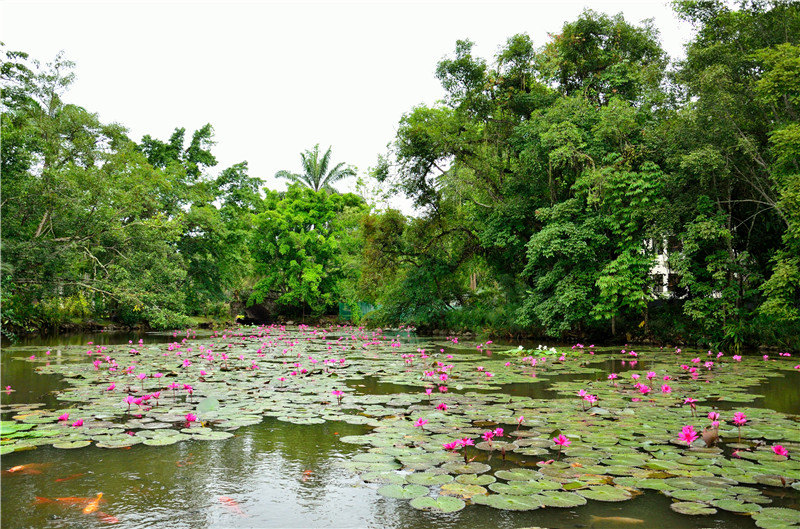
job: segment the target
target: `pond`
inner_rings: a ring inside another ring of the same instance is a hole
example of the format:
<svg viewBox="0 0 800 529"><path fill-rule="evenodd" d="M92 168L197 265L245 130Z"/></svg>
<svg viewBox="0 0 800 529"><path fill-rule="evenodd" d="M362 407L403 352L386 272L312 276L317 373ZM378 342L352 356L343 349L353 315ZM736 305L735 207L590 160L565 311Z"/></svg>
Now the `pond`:
<svg viewBox="0 0 800 529"><path fill-rule="evenodd" d="M103 334L5 346L2 353L2 410L2 527L312 527L675 528L800 527L800 371L797 358L774 353L741 357L705 351L574 347L517 349L516 344L474 343L342 327L318 328L273 326L212 333L186 332L144 336ZM712 425L708 412L719 412L718 443L711 447L690 435ZM734 413L745 413L741 427L733 423Z"/></svg>

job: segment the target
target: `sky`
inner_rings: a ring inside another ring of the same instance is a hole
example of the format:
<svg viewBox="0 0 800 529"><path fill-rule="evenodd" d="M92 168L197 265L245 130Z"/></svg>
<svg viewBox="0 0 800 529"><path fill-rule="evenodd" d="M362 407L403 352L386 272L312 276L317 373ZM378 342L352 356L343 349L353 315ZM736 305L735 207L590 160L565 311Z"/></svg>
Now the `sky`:
<svg viewBox="0 0 800 529"><path fill-rule="evenodd" d="M209 122L215 129L217 171L247 159L251 175L264 179L270 189L285 189L285 182L273 179L278 170L300 171L300 153L318 142L323 150L332 145L332 161L353 164L363 176L393 139L401 116L419 104L433 105L445 95L434 74L436 63L454 50L456 40L467 38L476 43L473 53L490 60L509 36L526 32L538 48L585 8L610 14L622 13L630 23L653 17L665 50L672 58L682 56L682 46L691 36L691 27L675 17L666 1L405 1L316 2L226 1L76 1L0 0L0 38L9 49L24 51L45 63L62 50L76 65L76 81L64 99L97 113L102 121L122 123L136 142L145 134L166 140L176 127L185 127L188 134ZM338 186L342 190L353 190L353 180Z"/></svg>

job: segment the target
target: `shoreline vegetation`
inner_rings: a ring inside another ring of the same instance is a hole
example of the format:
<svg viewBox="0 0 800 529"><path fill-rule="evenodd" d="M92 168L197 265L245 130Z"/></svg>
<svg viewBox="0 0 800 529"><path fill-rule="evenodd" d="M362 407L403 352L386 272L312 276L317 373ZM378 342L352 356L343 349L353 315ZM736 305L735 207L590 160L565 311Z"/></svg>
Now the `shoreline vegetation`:
<svg viewBox="0 0 800 529"><path fill-rule="evenodd" d="M587 10L539 43L526 34L512 35L493 57L476 57L471 40L457 40L454 51L435 65L444 96L436 104L414 106L400 120L394 140L365 174L337 159L335 148L318 144L301 153L298 166L274 175L291 183L286 191L267 189L261 175L250 175L246 160L222 169L214 155L214 129L210 123L192 132L177 126L169 138L132 138L123 124L102 122L97 114L68 98L76 67L63 53L47 64L2 45L2 257L0 285L3 339L54 329L76 329L94 326L164 330L222 323L335 320L337 303L351 308L353 323L371 328L413 326L422 332L471 333L490 337L523 336L564 342L682 344L735 352L763 347L800 351L800 3L785 0L736 2L677 0L672 5L677 15L694 26L681 61L666 56L654 24ZM401 194L414 203L413 216L382 205ZM338 192L343 178L357 178L356 193ZM365 315L359 307L379 307Z"/></svg>

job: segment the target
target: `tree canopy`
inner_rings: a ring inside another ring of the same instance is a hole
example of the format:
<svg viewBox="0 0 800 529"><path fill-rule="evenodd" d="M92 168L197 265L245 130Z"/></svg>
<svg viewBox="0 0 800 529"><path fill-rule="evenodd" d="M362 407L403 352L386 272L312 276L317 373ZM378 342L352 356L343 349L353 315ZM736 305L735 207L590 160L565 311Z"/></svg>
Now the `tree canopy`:
<svg viewBox="0 0 800 529"><path fill-rule="evenodd" d="M398 122L396 137L366 179L407 196L417 208L414 216L369 205L363 197L335 192L334 186L357 171L316 146L301 153L300 172L279 171L275 176L291 184L286 192L269 190L244 162L218 168L212 124L190 131L178 126L166 140L146 135L137 143L120 124L102 122L96 114L67 100L75 66L61 54L45 65L3 47L2 78L2 306L4 331L42 328L92 319L167 328L206 318L230 318L258 306L269 306L271 317L332 315L338 303L371 302L380 308L366 318L376 324L578 339L644 340L737 348L758 344L800 349L800 4L787 0L677 0L672 9L694 28L681 61L668 59L652 21L632 23L623 17L586 10L538 43L526 34L511 35L492 57L477 57L473 41L461 39L433 70L444 91L438 103L411 107Z"/></svg>

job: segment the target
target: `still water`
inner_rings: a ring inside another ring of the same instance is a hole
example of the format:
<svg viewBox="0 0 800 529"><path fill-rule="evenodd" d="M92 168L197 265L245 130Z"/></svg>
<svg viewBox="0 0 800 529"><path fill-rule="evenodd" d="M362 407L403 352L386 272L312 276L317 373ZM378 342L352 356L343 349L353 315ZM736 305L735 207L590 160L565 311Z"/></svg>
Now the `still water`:
<svg viewBox="0 0 800 529"><path fill-rule="evenodd" d="M340 436L368 433L366 426L334 422L316 425L295 425L268 417L260 424L235 430L235 437L221 441L183 441L163 448L137 445L124 449L103 449L92 446L74 450L58 450L46 445L30 451L16 452L2 457L2 470L19 465L35 464L33 473L4 473L2 480L2 511L0 522L3 528L165 527L178 528L303 528L310 527L467 528L476 527L509 528L535 527L552 528L755 528L752 518L720 511L712 517L683 516L669 510L670 499L656 492L647 492L629 501L614 503L594 502L572 509L543 509L526 512L501 511L476 504L454 514L436 514L415 510L404 500L386 499L375 492L379 485L362 482L356 474L339 466L362 448L337 441ZM10 385L18 391L2 395L2 404L36 402L54 405L52 391L64 387L57 376L36 375L33 364L12 359L50 350L54 359L63 345L126 343L141 336L101 334L33 341L2 349L2 386ZM789 372L786 377L775 377L753 391L765 395L753 404L792 414L800 412L799 374ZM502 389L509 394L548 399L548 381L529 384L512 384ZM364 378L357 389L367 393L389 393L419 390ZM771 489L772 505L800 509L797 491ZM79 498L94 498L103 493L97 512L86 514ZM144 335L146 344L173 341L172 335ZM506 463L497 457L491 463L495 469L502 469Z"/></svg>

